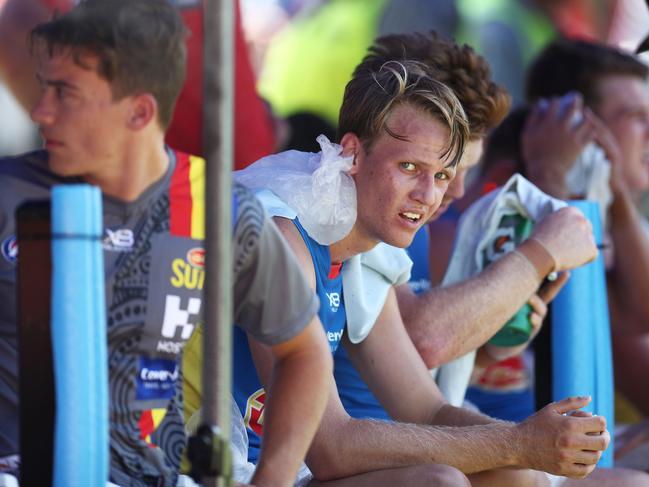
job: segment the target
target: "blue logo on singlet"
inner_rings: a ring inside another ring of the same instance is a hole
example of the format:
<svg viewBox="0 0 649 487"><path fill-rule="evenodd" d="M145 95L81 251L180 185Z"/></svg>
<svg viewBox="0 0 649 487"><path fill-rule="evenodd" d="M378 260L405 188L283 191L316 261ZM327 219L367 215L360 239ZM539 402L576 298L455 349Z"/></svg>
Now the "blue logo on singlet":
<svg viewBox="0 0 649 487"><path fill-rule="evenodd" d="M179 367L175 360L161 359L153 359L146 357L140 357L138 374L136 384L136 399L141 400L164 399L169 399L173 397L174 393L176 380L179 378Z"/></svg>
<svg viewBox="0 0 649 487"><path fill-rule="evenodd" d="M1 251L4 258L9 262L13 264L16 263L18 256L18 244L15 235L11 235L2 242Z"/></svg>
<svg viewBox="0 0 649 487"><path fill-rule="evenodd" d="M340 306L340 293L336 292L327 293L328 292L325 293L329 301L329 306L332 312L335 313L337 312Z"/></svg>

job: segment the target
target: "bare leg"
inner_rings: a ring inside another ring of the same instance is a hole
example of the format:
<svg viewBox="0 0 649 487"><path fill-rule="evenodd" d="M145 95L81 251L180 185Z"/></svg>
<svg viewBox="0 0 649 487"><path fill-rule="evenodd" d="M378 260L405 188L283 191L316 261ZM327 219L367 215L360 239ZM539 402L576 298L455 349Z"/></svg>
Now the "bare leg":
<svg viewBox="0 0 649 487"><path fill-rule="evenodd" d="M466 476L456 469L445 465L420 465L393 469L380 470L332 481L322 482L314 480L309 483L309 487L392 487L396 486L403 487L423 487L427 486L434 487L472 487Z"/></svg>
<svg viewBox="0 0 649 487"><path fill-rule="evenodd" d="M473 487L492 487L496 486L501 487L550 487L550 483L545 473L531 470L497 469L476 474L469 475L469 479Z"/></svg>

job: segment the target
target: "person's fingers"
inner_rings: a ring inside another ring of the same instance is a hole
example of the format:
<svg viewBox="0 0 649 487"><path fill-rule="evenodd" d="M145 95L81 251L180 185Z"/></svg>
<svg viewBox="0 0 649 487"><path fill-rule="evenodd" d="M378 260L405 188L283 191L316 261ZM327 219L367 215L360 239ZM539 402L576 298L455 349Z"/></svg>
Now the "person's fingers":
<svg viewBox="0 0 649 487"><path fill-rule="evenodd" d="M581 96L577 93L573 93L571 98L566 107L565 102L565 97L562 103L561 99L558 100L560 107L564 102L563 113L558 113L561 118L564 128L569 129L574 126L575 117L580 116L582 109L583 104Z"/></svg>
<svg viewBox="0 0 649 487"><path fill-rule="evenodd" d="M608 442L608 432L606 429L606 421L604 417L595 415L579 417L572 413L570 419L575 421L576 423L572 425L575 429L584 433L590 438L598 438L598 440L594 442L593 446L585 449L596 449L594 444L599 444L599 440Z"/></svg>
<svg viewBox="0 0 649 487"><path fill-rule="evenodd" d="M558 413L561 414L567 413L577 409L581 409L591 402L591 396L571 396L564 399L555 402L551 404L553 410Z"/></svg>
<svg viewBox="0 0 649 487"><path fill-rule="evenodd" d="M573 129L574 138L577 143L578 144L583 147L591 141L595 140L596 130L595 126L586 118Z"/></svg>
<svg viewBox="0 0 649 487"><path fill-rule="evenodd" d="M614 136L610 130L596 115L589 111L590 112L586 112L591 124L595 130L594 137L595 140L604 151L607 157L611 163L615 163L619 161L620 155L620 151L619 146Z"/></svg>
<svg viewBox="0 0 649 487"><path fill-rule="evenodd" d="M528 303L531 307L533 313L537 314L543 318L547 313L547 306L545 302L538 294L533 294L528 301Z"/></svg>
<svg viewBox="0 0 649 487"><path fill-rule="evenodd" d="M572 463L582 465L594 465L600 460L602 450L573 450L571 453L571 457Z"/></svg>
<svg viewBox="0 0 649 487"><path fill-rule="evenodd" d="M553 281L547 281L542 285L537 294L540 299L546 304L551 302L566 283L570 276L570 271L563 271L558 274L557 279Z"/></svg>
<svg viewBox="0 0 649 487"><path fill-rule="evenodd" d="M577 417L592 417L593 415L593 413L586 411L581 410L577 410L570 413L569 414L570 416Z"/></svg>
<svg viewBox="0 0 649 487"><path fill-rule="evenodd" d="M528 318L531 325L532 329L530 336L530 340L535 337L537 333L540 329L542 325L544 317L535 312L531 312Z"/></svg>
<svg viewBox="0 0 649 487"><path fill-rule="evenodd" d="M546 115L550 118L554 120L558 119L558 115L561 105L561 99L559 98L553 98L549 103L546 111Z"/></svg>
<svg viewBox="0 0 649 487"><path fill-rule="evenodd" d="M544 111L539 104L535 104L531 109L530 112L525 121L523 129L523 133L530 133L527 131L536 129L543 119L544 117Z"/></svg>

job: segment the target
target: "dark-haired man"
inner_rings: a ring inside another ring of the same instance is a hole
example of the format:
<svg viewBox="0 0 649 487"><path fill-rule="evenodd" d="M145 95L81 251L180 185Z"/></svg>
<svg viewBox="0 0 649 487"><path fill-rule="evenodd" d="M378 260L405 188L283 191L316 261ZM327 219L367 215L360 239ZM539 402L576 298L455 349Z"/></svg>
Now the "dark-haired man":
<svg viewBox="0 0 649 487"><path fill-rule="evenodd" d="M101 187L105 233L123 235L117 245L110 238L104 244L107 302L110 409L110 480L122 486L174 486L185 439L179 378L182 349L201 319L203 301L204 205L204 160L166 148L163 139L185 76L185 30L178 12L167 0L84 0L66 14L38 26L30 34L41 92L31 114L44 139L46 150L0 161L0 180L4 189L0 198L0 240L15 243L14 210L23 200L48 197L51 185L82 181ZM269 409L267 447L253 480L260 485L279 485L294 476L315 431L326 399L332 360L317 316L317 300L278 231L249 191L236 185L232 195L237 207L232 233L234 252L233 265L236 322L270 348L273 358L272 404ZM18 455L18 417L15 258L0 261L0 286L3 302L0 319L0 457ZM281 278L285 287L281 290L272 284ZM287 423L297 428L286 433Z"/></svg>
<svg viewBox="0 0 649 487"><path fill-rule="evenodd" d="M607 252L607 284L616 387L644 416L649 415L649 395L646 385L646 372L649 368L649 309L646 298L649 280L649 239L646 222L636 208L640 197L649 186L649 95L647 88L649 69L633 54L605 45L586 41L562 40L550 44L531 65L527 81L527 95L530 102L562 96L564 101L556 98L548 103L546 109L534 106L517 112L493 144L489 160L491 172L525 170L529 178L550 194L563 198L582 198L585 194L570 192L565 178L586 144L594 141L603 147L611 164L611 180L600 181L612 196L608 210L606 230L611 244ZM584 112L583 122L575 124L573 117L576 112ZM570 92L580 93L569 104Z"/></svg>

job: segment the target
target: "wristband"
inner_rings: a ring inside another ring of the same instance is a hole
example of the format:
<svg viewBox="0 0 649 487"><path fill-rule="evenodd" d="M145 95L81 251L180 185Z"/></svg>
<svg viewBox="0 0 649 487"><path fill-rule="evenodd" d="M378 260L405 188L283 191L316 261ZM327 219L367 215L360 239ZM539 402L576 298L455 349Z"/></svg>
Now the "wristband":
<svg viewBox="0 0 649 487"><path fill-rule="evenodd" d="M524 257L535 269L540 280L542 280L549 274L557 269L557 265L555 259L544 244L536 238L531 237L514 250Z"/></svg>

